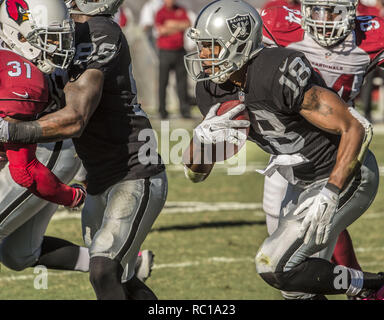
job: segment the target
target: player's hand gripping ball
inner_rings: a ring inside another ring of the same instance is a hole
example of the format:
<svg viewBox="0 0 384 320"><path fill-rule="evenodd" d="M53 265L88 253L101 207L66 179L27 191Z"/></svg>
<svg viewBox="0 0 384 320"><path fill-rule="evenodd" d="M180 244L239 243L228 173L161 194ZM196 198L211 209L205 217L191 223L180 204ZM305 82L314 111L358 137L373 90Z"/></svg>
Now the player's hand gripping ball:
<svg viewBox="0 0 384 320"><path fill-rule="evenodd" d="M248 112L244 104L237 100L232 100L212 106L204 120L195 130L195 134L202 144L212 145L212 158L214 162L225 160L238 153L245 143L249 133L250 120Z"/></svg>

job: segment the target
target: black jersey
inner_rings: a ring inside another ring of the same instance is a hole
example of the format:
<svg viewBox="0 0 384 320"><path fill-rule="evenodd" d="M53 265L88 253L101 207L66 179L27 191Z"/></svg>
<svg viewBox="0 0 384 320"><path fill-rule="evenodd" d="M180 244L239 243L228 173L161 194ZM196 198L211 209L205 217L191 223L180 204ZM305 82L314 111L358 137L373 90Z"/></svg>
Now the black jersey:
<svg viewBox="0 0 384 320"><path fill-rule="evenodd" d="M76 150L87 172L88 187L87 191L91 194L98 194L115 183L123 179L131 180L145 178L157 174L165 169L160 157L157 153L155 139L151 125L147 116L138 103L135 81L132 74L132 67L130 51L125 37L120 28L109 16L95 16L84 23L76 23L76 52L73 63L68 72L71 79L75 79L88 69L97 69L102 71L104 75L104 84L101 100L81 136L73 139ZM147 143L148 139L152 143Z"/></svg>
<svg viewBox="0 0 384 320"><path fill-rule="evenodd" d="M294 167L294 174L296 178L307 182L327 177L330 173L335 163L340 137L321 130L311 124L299 114L304 97L305 92L315 85L326 87L324 81L312 68L308 61L302 53L284 48L264 48L248 65L246 85L244 90L245 98L245 103L250 115L251 126L248 139L256 143L265 151L273 155L290 154L300 154L309 161L305 163ZM229 81L220 85L216 84L211 81L198 82L196 89L197 103L204 116L213 104L230 100L239 99L239 89Z"/></svg>

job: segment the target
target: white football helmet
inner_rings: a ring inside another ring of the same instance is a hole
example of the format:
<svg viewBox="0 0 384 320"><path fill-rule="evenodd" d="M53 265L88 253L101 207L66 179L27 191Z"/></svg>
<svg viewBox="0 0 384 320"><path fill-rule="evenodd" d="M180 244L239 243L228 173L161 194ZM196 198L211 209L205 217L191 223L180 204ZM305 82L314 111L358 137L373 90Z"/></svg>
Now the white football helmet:
<svg viewBox="0 0 384 320"><path fill-rule="evenodd" d="M74 42L74 23L70 18L68 10L62 0L3 0L0 9L0 38L15 52L21 55L35 64L43 73L51 73L56 67L64 69L68 67L75 53Z"/></svg>
<svg viewBox="0 0 384 320"><path fill-rule="evenodd" d="M72 14L83 14L93 16L95 15L106 14L114 15L124 0L64 0L67 6ZM74 9L74 3L78 7Z"/></svg>
<svg viewBox="0 0 384 320"><path fill-rule="evenodd" d="M194 27L190 28L187 34L197 45L197 51L184 56L185 66L189 75L196 81L203 81L209 79L217 83L223 83L229 79L230 75L241 68L245 63L251 59L263 48L262 43L262 21L256 9L244 1L236 0L218 0L212 2L202 9L197 18ZM220 51L217 57L202 58L200 53L202 48L208 45L213 53L216 45L220 45ZM201 77L208 64L211 71L208 77Z"/></svg>
<svg viewBox="0 0 384 320"><path fill-rule="evenodd" d="M302 26L317 43L323 47L327 47L335 45L344 40L355 27L356 9L359 0L303 0L301 8L302 16Z"/></svg>

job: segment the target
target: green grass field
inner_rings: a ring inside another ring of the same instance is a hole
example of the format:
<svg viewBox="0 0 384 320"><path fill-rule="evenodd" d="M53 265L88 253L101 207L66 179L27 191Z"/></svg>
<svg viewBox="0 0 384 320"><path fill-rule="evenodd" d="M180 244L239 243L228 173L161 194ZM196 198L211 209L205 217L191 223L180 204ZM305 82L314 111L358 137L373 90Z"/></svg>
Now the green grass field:
<svg viewBox="0 0 384 320"><path fill-rule="evenodd" d="M250 169L242 175L230 176L226 174L224 165L219 165L205 183L193 184L186 180L180 166L174 165L168 166L169 192L166 207L159 217L143 245L143 249L151 249L155 254L155 264L151 275L146 284L151 287L160 299L203 299L281 299L280 292L270 287L257 275L253 260L258 248L267 235L265 220L261 207L263 184L262 176L252 169L267 163L268 156L252 144L247 144L247 161ZM48 271L48 289L34 289L34 283L37 275L32 268L19 272L11 271L1 265L0 278L0 299L96 299L86 273L77 272ZM356 222L349 228L361 266L368 271L376 272L384 270L384 197L381 183L377 197L370 209ZM68 213L62 208L49 226L47 234L67 239L81 245L82 243L79 213ZM384 134L378 130L370 148L375 152L380 167L384 162ZM188 121L181 125L185 128L192 126L193 121ZM334 296L328 298L345 300L345 296Z"/></svg>

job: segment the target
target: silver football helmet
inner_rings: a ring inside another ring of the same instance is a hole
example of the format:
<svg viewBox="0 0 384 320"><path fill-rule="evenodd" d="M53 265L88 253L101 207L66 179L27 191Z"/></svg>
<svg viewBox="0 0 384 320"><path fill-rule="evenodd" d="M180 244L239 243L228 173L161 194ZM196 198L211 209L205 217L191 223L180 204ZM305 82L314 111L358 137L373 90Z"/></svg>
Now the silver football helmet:
<svg viewBox="0 0 384 320"><path fill-rule="evenodd" d="M359 0L302 0L302 26L318 44L324 47L332 46L340 42L347 37L349 33L355 28L356 8Z"/></svg>
<svg viewBox="0 0 384 320"><path fill-rule="evenodd" d="M124 0L65 0L67 6L72 14L83 14L92 16L94 15L107 14L114 15ZM76 4L77 8L78 9L74 8L73 4Z"/></svg>
<svg viewBox="0 0 384 320"><path fill-rule="evenodd" d="M202 9L197 18L194 27L190 28L187 34L189 38L197 43L197 51L187 54L184 58L185 66L189 75L196 81L201 81L209 79L217 83L224 83L229 79L230 75L241 68L245 63L251 59L263 48L262 43L262 21L256 9L244 1L236 0L218 0L212 2ZM209 57L202 57L201 52L204 47L208 47L211 51L212 55ZM208 77L200 77L206 69L210 69ZM214 55L215 49L220 48L216 55Z"/></svg>
<svg viewBox="0 0 384 320"><path fill-rule="evenodd" d="M70 18L69 13L63 1L59 0L4 0L0 7L0 38L15 52L21 55L35 64L43 73L50 73L57 67L64 69L68 67L75 53L74 40L74 23Z"/></svg>

